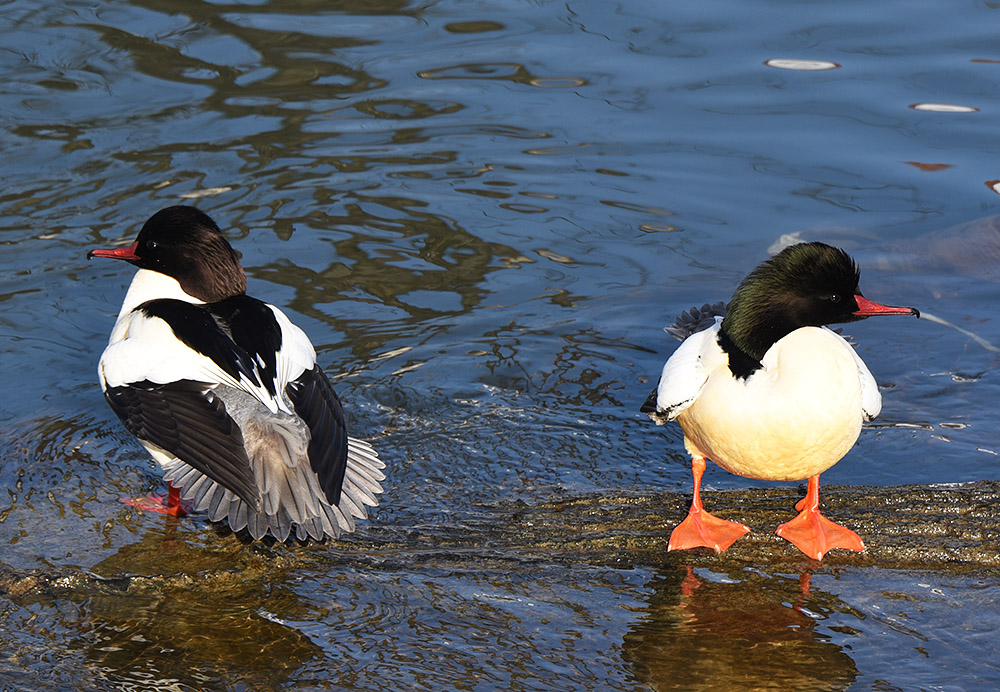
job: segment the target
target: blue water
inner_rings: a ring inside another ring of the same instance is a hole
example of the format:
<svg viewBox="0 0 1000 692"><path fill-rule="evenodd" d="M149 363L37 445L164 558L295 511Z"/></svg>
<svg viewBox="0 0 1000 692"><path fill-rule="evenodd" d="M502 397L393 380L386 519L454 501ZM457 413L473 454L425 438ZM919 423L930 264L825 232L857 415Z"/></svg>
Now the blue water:
<svg viewBox="0 0 1000 692"><path fill-rule="evenodd" d="M725 298L781 234L844 244L863 262L862 289L872 300L917 306L999 345L997 276L990 252L947 229L999 214L999 9L987 2L445 2L74 3L21 0L0 5L0 181L0 360L5 378L0 408L0 572L78 574L250 574L219 594L171 582L148 592L9 586L0 602L0 680L11 689L125 689L141 682L149 689L683 689L739 689L740 674L756 667L806 689L980 689L996 676L995 617L976 620L983 633L955 639L941 630L983 615L996 598L997 578L840 567L814 574L804 616L795 601L799 575L775 574L764 561L745 574L698 573L707 602L687 595L674 568L545 565L423 564L419 537L499 502L537 503L592 493L689 491L689 471L678 428L656 429L637 411L675 343L661 330L682 309ZM174 203L194 203L217 219L242 255L252 294L284 307L309 334L348 409L355 432L376 444L389 465L384 503L352 542L297 549L247 547L193 516L174 529L117 501L161 486L159 473L105 405L94 372L131 273L119 263L86 262L87 249L126 243L155 210ZM884 392L883 414L823 483L886 485L1000 480L996 355L958 331L923 321L885 318L849 327ZM732 601L756 624L774 615L781 626L758 635L770 647L793 629L801 655L726 663L703 649L714 639L745 641L743 630L683 628L687 611ZM408 531L417 546L397 564L367 564L364 537L381 529ZM913 266L900 249L968 247L973 260ZM675 672L694 650L719 664L710 676ZM711 468L706 488L747 488L755 483ZM801 680L796 666L819 650L830 668ZM770 66L775 59L827 61L832 69L814 71ZM179 563L157 568L165 538L175 542Z"/></svg>

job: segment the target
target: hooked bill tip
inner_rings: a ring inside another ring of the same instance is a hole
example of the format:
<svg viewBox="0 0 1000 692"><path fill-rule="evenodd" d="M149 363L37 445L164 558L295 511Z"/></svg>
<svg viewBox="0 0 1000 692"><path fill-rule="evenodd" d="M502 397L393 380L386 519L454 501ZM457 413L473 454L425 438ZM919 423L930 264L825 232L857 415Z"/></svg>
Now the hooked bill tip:
<svg viewBox="0 0 1000 692"><path fill-rule="evenodd" d="M136 253L138 246L138 242L134 242L129 246L121 248L111 249L98 249L90 250L87 254L87 260L96 257L118 259L133 262L140 260L140 258Z"/></svg>
<svg viewBox="0 0 1000 692"><path fill-rule="evenodd" d="M919 311L911 307L901 307L885 305L871 301L859 294L855 298L858 308L853 314L859 317L867 317L881 315L915 315L919 318Z"/></svg>

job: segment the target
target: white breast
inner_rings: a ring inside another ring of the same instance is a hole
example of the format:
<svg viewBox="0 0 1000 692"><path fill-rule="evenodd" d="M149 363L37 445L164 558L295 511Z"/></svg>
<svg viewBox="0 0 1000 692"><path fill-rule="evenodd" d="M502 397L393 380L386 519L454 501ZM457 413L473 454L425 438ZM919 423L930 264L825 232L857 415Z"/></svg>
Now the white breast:
<svg viewBox="0 0 1000 692"><path fill-rule="evenodd" d="M804 327L794 331L775 343L762 358L763 367L745 380L734 378L727 366L715 367L696 401L678 417L690 453L704 455L734 474L766 480L799 480L825 471L846 454L858 438L866 408L878 413L879 395L870 374L845 340L827 328Z"/></svg>

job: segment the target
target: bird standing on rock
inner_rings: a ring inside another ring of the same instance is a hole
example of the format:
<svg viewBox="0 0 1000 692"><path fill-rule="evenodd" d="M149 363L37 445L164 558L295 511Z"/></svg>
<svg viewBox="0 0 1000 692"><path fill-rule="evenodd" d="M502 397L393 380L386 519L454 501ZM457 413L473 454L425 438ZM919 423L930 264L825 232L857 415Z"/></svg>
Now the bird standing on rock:
<svg viewBox="0 0 1000 692"><path fill-rule="evenodd" d="M881 411L881 394L867 367L847 341L824 325L851 322L878 315L920 315L915 308L880 305L863 297L859 289L860 270L845 251L815 241L791 246L758 266L740 283L723 316L715 317L714 324L687 337L665 364L658 384L640 409L659 425L676 419L683 430L685 447L692 457L694 495L688 516L671 534L668 551L705 546L721 552L750 530L746 525L716 517L703 509L700 496L701 478L708 458L733 474L764 480L809 480L806 497L796 505L800 515L778 527L776 533L816 560L834 547L863 552L864 544L856 533L825 518L819 513L818 475L838 462L857 441L863 421L873 420Z"/></svg>
<svg viewBox="0 0 1000 692"><path fill-rule="evenodd" d="M151 503L152 498L128 501L135 506L175 515L182 514L180 499L189 501L195 511L206 511L211 521L227 521L233 532L245 529L254 540L270 534L278 540L336 537L355 528L355 518L364 518L382 490L384 464L369 443L348 437L343 409L306 336L278 308L246 295L246 276L236 253L209 216L190 206L174 206L159 211L146 222L134 243L126 248L90 251L87 256L119 259L138 266L99 364L99 377L107 401L129 431L136 436L162 468L171 488L167 505Z"/></svg>

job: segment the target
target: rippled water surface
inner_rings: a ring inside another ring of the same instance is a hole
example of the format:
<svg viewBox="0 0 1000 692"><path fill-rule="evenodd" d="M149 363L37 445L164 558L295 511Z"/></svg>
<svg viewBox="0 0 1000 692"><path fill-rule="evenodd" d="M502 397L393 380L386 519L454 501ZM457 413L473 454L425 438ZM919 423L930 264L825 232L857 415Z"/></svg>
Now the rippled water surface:
<svg viewBox="0 0 1000 692"><path fill-rule="evenodd" d="M553 501L625 492L638 496L689 492L689 469L678 428L655 429L637 410L675 344L662 330L682 308L723 299L784 233L834 242L853 251L863 265L862 289L872 299L916 306L979 337L927 321L874 319L849 328L884 391L884 412L824 483L875 487L1000 480L996 343L1000 346L1000 150L1000 10L993 2L642 2L334 2L14 2L0 3L0 244L0 362L4 380L0 411L0 681L2 689L691 690L993 689L1000 678L1000 572L972 565L906 570L831 558L791 570L761 557L750 564L665 554L667 528L640 534L663 548L654 559L553 549L547 556L497 542L489 527ZM173 523L125 507L118 498L162 488L161 475L103 402L94 371L132 271L119 263L85 261L87 249L126 244L152 212L174 203L193 203L213 215L242 254L253 294L284 307L310 335L346 406L355 434L373 440L389 467L383 504L351 538L321 545L249 545L194 516ZM705 487L736 490L764 486L711 468Z"/></svg>

